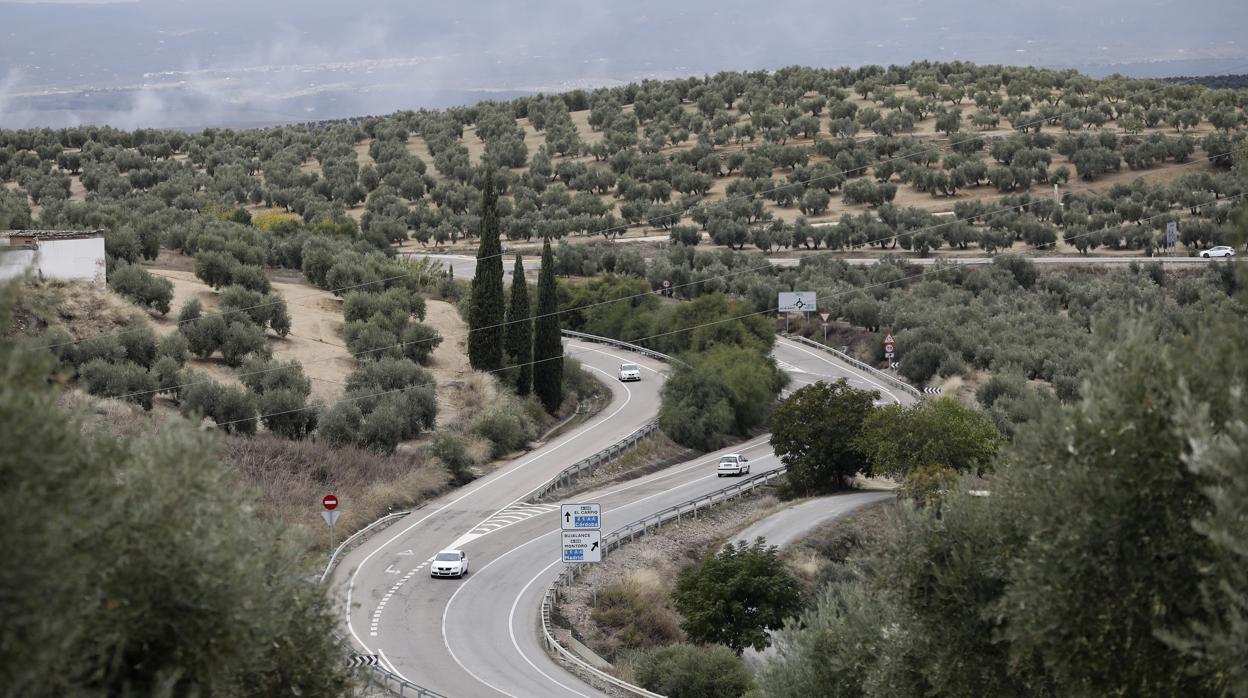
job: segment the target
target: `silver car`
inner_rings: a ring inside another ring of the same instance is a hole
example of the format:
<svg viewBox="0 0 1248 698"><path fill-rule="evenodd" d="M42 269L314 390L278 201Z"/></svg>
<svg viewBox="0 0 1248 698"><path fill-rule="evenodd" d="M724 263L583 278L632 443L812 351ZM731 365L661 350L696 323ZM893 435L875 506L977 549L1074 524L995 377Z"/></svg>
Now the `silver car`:
<svg viewBox="0 0 1248 698"><path fill-rule="evenodd" d="M468 573L469 565L465 552L461 550L444 550L436 554L430 564L430 577L454 577L461 578Z"/></svg>
<svg viewBox="0 0 1248 698"><path fill-rule="evenodd" d="M1231 246L1216 246L1200 252L1200 257L1205 258L1211 258L1232 257L1236 254L1234 250Z"/></svg>
<svg viewBox="0 0 1248 698"><path fill-rule="evenodd" d="M621 382L640 381L641 377L641 369L637 364L627 363L619 365L618 377Z"/></svg>

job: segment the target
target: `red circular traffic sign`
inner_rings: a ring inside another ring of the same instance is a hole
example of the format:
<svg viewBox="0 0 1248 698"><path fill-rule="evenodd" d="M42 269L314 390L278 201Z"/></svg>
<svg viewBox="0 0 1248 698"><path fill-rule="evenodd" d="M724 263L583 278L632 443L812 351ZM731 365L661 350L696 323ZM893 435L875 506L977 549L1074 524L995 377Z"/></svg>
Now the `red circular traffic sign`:
<svg viewBox="0 0 1248 698"><path fill-rule="evenodd" d="M667 288L671 287L671 284L670 280L663 280L661 284L663 288Z"/></svg>
<svg viewBox="0 0 1248 698"><path fill-rule="evenodd" d="M336 496L332 494L328 494L322 499L322 503L325 509L330 510L334 510L338 505L338 500Z"/></svg>
<svg viewBox="0 0 1248 698"><path fill-rule="evenodd" d="M885 343L884 348L886 352L893 352L895 351L894 346L893 344L886 344Z"/></svg>

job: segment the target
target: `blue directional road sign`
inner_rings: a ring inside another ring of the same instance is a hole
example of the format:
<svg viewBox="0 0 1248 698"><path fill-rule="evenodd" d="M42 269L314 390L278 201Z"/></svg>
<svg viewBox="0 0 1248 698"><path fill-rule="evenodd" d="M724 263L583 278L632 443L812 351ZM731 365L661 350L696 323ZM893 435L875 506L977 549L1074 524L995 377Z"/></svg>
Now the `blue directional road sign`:
<svg viewBox="0 0 1248 698"><path fill-rule="evenodd" d="M561 531L562 537L562 562L567 563L594 563L601 562L602 557L601 544L601 532L597 530L584 530L582 531Z"/></svg>
<svg viewBox="0 0 1248 698"><path fill-rule="evenodd" d="M599 503L589 503L587 504L569 504L561 505L560 520L562 530L601 530L601 512Z"/></svg>

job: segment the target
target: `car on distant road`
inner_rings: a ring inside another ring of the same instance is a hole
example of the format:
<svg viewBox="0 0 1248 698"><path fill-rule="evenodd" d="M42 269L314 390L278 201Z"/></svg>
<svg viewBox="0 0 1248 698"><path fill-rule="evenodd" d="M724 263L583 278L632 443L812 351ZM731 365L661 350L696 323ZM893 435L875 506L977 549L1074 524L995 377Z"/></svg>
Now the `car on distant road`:
<svg viewBox="0 0 1248 698"><path fill-rule="evenodd" d="M641 377L641 369L637 364L627 363L619 365L618 377L621 382L636 381L640 381Z"/></svg>
<svg viewBox="0 0 1248 698"><path fill-rule="evenodd" d="M430 577L454 577L461 578L469 572L469 564L465 552L461 550L444 550L436 554L430 566Z"/></svg>
<svg viewBox="0 0 1248 698"><path fill-rule="evenodd" d="M1229 246L1216 246L1200 252L1200 257L1207 258L1234 257L1235 253L1234 249Z"/></svg>
<svg viewBox="0 0 1248 698"><path fill-rule="evenodd" d="M717 477L722 477L728 475L742 475L750 473L750 467L748 459L743 454L728 454L721 456L717 468Z"/></svg>

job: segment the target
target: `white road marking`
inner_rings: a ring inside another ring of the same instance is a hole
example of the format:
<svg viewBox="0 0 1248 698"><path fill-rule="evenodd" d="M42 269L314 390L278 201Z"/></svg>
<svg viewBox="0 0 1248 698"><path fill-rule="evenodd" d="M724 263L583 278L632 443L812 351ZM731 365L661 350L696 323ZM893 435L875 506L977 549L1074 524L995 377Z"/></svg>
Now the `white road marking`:
<svg viewBox="0 0 1248 698"><path fill-rule="evenodd" d="M611 423L613 418L629 405L632 395L627 386L623 386L627 395L622 405L609 415L595 424L571 435L562 442L546 451L508 470L501 475L474 488L426 515L397 533L368 554L356 567L349 579L346 602L348 631L366 653L372 653L368 646L356 633L353 626L350 612L355 581L361 571L371 558L432 517L441 513L468 497L487 487L502 481L553 452L580 439L599 427ZM611 355L590 347L589 351ZM569 341L569 345L575 346L577 344ZM509 506L520 500L514 500ZM605 374L601 369L594 369Z"/></svg>
<svg viewBox="0 0 1248 698"><path fill-rule="evenodd" d="M789 343L784 343L786 347L799 351L826 363L839 366L840 365L825 357L820 356L797 345ZM892 398L900 406L901 402L894 393L878 383L865 376L857 376L869 384L873 385ZM851 378L857 374L851 373Z"/></svg>

